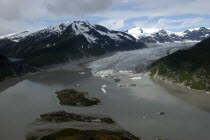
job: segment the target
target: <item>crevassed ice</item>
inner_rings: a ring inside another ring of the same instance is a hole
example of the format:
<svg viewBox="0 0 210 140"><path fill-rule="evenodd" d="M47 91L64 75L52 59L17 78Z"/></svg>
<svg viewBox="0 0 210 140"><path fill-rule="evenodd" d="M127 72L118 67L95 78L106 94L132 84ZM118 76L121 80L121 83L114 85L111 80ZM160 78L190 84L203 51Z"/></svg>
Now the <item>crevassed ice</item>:
<svg viewBox="0 0 210 140"><path fill-rule="evenodd" d="M177 44L173 46L169 45L167 47L165 43L163 47L155 47L131 51L119 52L115 54L112 56L108 57L95 61L91 62L86 66L91 69L93 75L96 76L106 77L107 76L114 76L117 74L129 74L136 73L136 69L144 70L148 66L153 62L159 59L177 51L181 49L186 49L191 47L192 45L187 46L179 43L179 45Z"/></svg>

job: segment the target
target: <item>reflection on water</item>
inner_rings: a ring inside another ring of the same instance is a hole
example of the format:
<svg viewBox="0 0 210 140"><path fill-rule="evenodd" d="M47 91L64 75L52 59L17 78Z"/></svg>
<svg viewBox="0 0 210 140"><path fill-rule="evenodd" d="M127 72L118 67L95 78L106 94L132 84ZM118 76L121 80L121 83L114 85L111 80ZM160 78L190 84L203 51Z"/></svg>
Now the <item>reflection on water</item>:
<svg viewBox="0 0 210 140"><path fill-rule="evenodd" d="M190 104L203 110L210 112L210 95L203 91L192 90L185 87L181 87L177 85L173 84L169 84L163 81L153 79L155 82L156 83L164 87L165 87L165 89L169 91L170 94Z"/></svg>
<svg viewBox="0 0 210 140"><path fill-rule="evenodd" d="M135 135L140 137L145 140L151 140L155 137L159 136L163 136L172 140L203 140L209 139L210 121L210 114L207 112L210 105L207 101L209 96L204 97L204 95L196 92L191 94L186 90L181 89L175 90L174 86L167 87L158 82L145 77L139 80L131 80L132 77L124 76L118 76L121 80L120 84L136 84L138 87L124 88L118 87L113 78L105 78L93 77L88 74L79 74L78 72L62 71L57 71L45 72L32 76L28 76L21 80L11 84L8 84L12 81L6 81L0 84L1 89L0 98L0 139L5 140L24 140L29 123L30 124L41 114L54 111L65 110L69 112L88 114L94 114L110 116L112 118L124 128ZM57 91L66 88L74 88L81 91L88 91L91 96L98 98L102 101L101 105L88 108L86 107L71 107L58 105L58 101L54 93ZM101 90L101 85L107 85L107 92L105 95ZM167 115L157 115L158 112L165 112ZM79 84L79 86L75 86L75 84Z"/></svg>

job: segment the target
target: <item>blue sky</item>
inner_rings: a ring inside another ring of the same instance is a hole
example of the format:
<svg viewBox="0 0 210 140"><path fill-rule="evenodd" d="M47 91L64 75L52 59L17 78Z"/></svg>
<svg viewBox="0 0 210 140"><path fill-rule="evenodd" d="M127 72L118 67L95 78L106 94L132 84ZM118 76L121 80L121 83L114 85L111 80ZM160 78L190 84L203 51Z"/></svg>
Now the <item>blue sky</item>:
<svg viewBox="0 0 210 140"><path fill-rule="evenodd" d="M137 26L143 28L156 28L161 29L163 28L169 31L180 32L190 28L201 27L210 27L210 7L209 9L210 1L208 0L160 0L156 1L152 0L81 0L77 1L73 0L18 0L0 0L0 35L27 30L34 30L38 29L63 22L71 20L88 20L89 22L102 25L114 30L126 30L132 27Z"/></svg>

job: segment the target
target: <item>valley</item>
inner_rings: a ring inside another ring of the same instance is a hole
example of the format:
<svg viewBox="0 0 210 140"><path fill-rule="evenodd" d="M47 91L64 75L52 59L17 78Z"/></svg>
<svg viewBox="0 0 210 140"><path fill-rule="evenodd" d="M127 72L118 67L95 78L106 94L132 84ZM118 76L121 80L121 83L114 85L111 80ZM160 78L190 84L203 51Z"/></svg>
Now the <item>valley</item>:
<svg viewBox="0 0 210 140"><path fill-rule="evenodd" d="M158 1L150 0L0 0L0 140L210 140L210 17L209 0L162 0Z"/></svg>
<svg viewBox="0 0 210 140"><path fill-rule="evenodd" d="M172 46L152 47L138 50L121 52L102 58L95 58L90 63L87 60L63 64L44 71L15 78L6 80L0 83L1 90L0 95L0 111L2 115L0 116L1 130L0 137L4 137L4 140L24 140L26 135L34 134L38 130L44 130L49 133L65 128L84 129L92 130L99 129L106 129L110 131L116 130L127 131L144 140L154 140L158 139L169 140L185 139L189 140L206 139L210 136L208 130L210 127L209 113L210 109L209 105L210 95L205 92L199 91L194 91L174 84L170 84L151 78L145 73L149 65L159 59L180 50L185 50L191 48L191 45L185 46L176 44ZM71 113L80 114L84 114L90 116L103 116L112 118L116 123L114 126L107 124L76 122L55 123L51 124L36 122L36 120L40 115L61 110ZM100 104L91 107L65 106L60 105L55 93L64 89L73 89L88 92L90 96L100 100Z"/></svg>
<svg viewBox="0 0 210 140"><path fill-rule="evenodd" d="M26 31L12 34L0 37L0 124L0 138L7 140L65 140L69 139L78 140L178 140L189 140L208 139L210 136L208 131L210 119L209 118L210 109L209 78L209 40L207 35L210 31L206 28L190 29L178 35L172 35L162 29L150 34L144 33L142 29L136 34L134 27L134 33L120 31L110 30L100 25L92 24L87 21L73 21L59 24L35 31Z"/></svg>
<svg viewBox="0 0 210 140"><path fill-rule="evenodd" d="M124 74L118 74L114 76L122 80L117 84L114 77L106 77L104 78L92 76L92 74L81 67L78 69L71 70L68 63L60 68L52 69L49 71L41 72L34 75L27 75L16 81L16 83L9 87L4 86L15 80L11 79L0 83L1 90L0 97L0 110L1 114L0 121L2 125L0 127L1 130L0 137L4 137L4 140L9 140L13 139L20 140L24 139L26 135L38 129L55 128L69 128L69 127L77 129L86 128L90 130L105 128L108 130L121 129L125 130L144 140L151 140L159 138L164 139L191 139L189 140L205 139L209 137L208 127L210 129L209 110L210 112L209 103L210 96L204 92L193 91L186 88L177 86L172 84L170 86L166 85L160 81L154 80L150 78L143 73L126 75ZM78 114L85 114L91 116L104 116L112 118L117 124L111 127L107 124L106 126L95 123L91 123L69 122L59 124L53 123L54 124L40 123L35 121L41 114L45 114L49 112L54 112L64 110L67 112ZM81 91L87 91L91 97L98 98L101 102L99 105L91 107L73 107L59 105L55 93L56 91L72 88ZM136 87L119 87L118 84L136 84ZM108 87L104 89L108 92L104 93L101 89L104 84ZM143 77L141 79L133 80L136 77ZM165 115L159 115L160 112L164 112Z"/></svg>

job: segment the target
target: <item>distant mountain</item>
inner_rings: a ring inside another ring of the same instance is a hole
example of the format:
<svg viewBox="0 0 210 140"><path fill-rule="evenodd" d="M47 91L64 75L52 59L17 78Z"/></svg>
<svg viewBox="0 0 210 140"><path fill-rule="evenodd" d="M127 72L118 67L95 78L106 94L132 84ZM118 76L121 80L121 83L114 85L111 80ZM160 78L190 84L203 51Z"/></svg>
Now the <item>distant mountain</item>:
<svg viewBox="0 0 210 140"><path fill-rule="evenodd" d="M198 41L198 42L203 40L209 37L210 37L210 27L209 29L204 27L192 29L187 30L181 33L176 33L168 32L162 29L158 30L159 29L145 29L145 30L138 27L134 27L136 28L132 28L129 30L125 32L135 37L138 41L146 43L166 43L183 42L191 42Z"/></svg>
<svg viewBox="0 0 210 140"><path fill-rule="evenodd" d="M160 79L170 81L176 83L182 84L190 87L194 89L210 91L210 38L208 38L198 44L192 48L187 50L182 50L175 53L171 55L165 57L159 60L152 65L150 71L152 76L156 77Z"/></svg>
<svg viewBox="0 0 210 140"><path fill-rule="evenodd" d="M8 78L19 76L21 76L29 72L35 72L39 70L35 68L28 65L16 63L11 61L6 57L2 56L0 56L0 81L4 80Z"/></svg>
<svg viewBox="0 0 210 140"><path fill-rule="evenodd" d="M27 31L7 36L0 37L0 54L10 57L23 58L25 63L27 63L39 67L55 64L63 62L66 62L70 59L78 59L83 57L96 56L111 52L129 50L138 49L146 47L143 43L139 42L132 36L126 33L117 31L113 31L99 25L91 24L86 21L75 21L71 22L67 22L56 26L52 26L32 33Z"/></svg>

